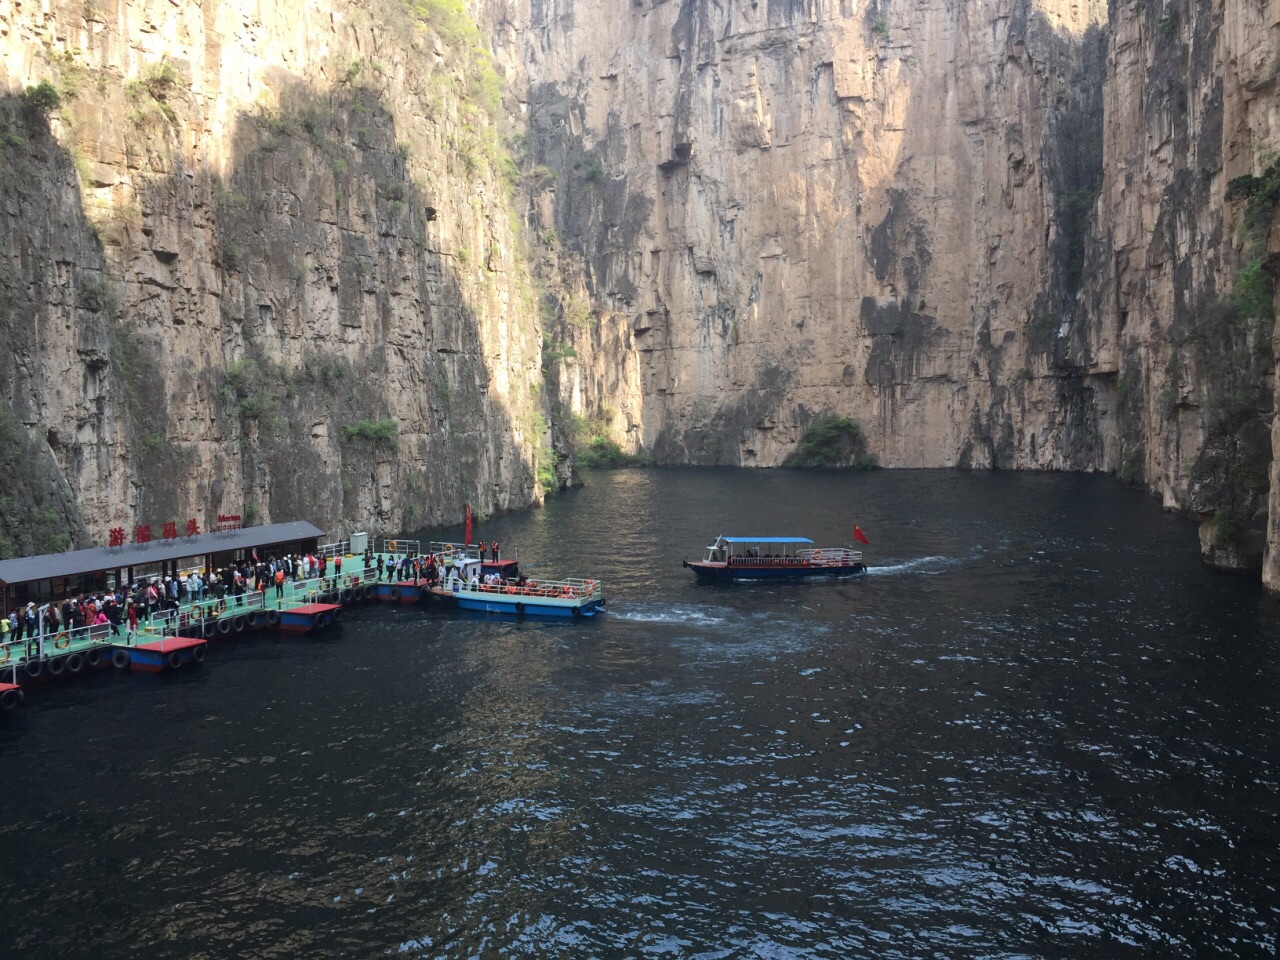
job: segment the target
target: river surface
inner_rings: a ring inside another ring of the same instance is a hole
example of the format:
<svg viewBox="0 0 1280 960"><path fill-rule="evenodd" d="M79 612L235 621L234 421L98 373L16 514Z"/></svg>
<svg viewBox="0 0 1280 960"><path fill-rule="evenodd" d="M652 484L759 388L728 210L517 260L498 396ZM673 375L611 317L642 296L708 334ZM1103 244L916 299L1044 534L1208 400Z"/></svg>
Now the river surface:
<svg viewBox="0 0 1280 960"><path fill-rule="evenodd" d="M263 635L213 644L205 665L166 677L102 674L31 691L26 709L0 723L0 957L184 958L435 957L450 958L1275 957L1280 919L1280 605L1247 580L1211 573L1199 563L1194 527L1106 477L913 471L854 473L639 470L604 473L539 509L481 523L476 538L499 538L533 576L588 575L604 581L610 614L603 622L525 623L410 607L363 607L315 639ZM706 586L680 567L717 534L809 536L827 546L845 542L855 521L868 533L870 574L853 581Z"/></svg>

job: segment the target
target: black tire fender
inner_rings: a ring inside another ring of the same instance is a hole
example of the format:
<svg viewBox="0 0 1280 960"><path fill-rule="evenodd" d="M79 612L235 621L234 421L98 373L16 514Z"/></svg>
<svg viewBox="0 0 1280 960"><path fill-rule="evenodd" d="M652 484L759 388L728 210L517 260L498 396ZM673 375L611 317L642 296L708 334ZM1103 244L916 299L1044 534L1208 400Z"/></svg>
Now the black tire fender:
<svg viewBox="0 0 1280 960"><path fill-rule="evenodd" d="M179 669L182 665L182 657L180 651L170 651L166 657L166 664L169 668L174 670Z"/></svg>
<svg viewBox="0 0 1280 960"><path fill-rule="evenodd" d="M53 658L46 663L50 677L56 677L60 676L66 671L66 662L65 658Z"/></svg>
<svg viewBox="0 0 1280 960"><path fill-rule="evenodd" d="M225 618L217 621L216 629L219 634L225 636L229 635L232 631L232 620L228 618Z"/></svg>
<svg viewBox="0 0 1280 960"><path fill-rule="evenodd" d="M130 655L128 651L120 648L115 648L112 652L111 661L114 668L118 670L123 670L129 667L131 659Z"/></svg>
<svg viewBox="0 0 1280 960"><path fill-rule="evenodd" d="M15 710L21 703L23 699L23 692L19 689L11 689L5 691L0 696L0 709L7 711Z"/></svg>
<svg viewBox="0 0 1280 960"><path fill-rule="evenodd" d="M203 644L192 648L192 661L198 665L204 661L206 654L206 645Z"/></svg>
<svg viewBox="0 0 1280 960"><path fill-rule="evenodd" d="M73 675L77 675L83 672L86 666L85 659L80 653L73 653L65 658L65 664L68 672Z"/></svg>

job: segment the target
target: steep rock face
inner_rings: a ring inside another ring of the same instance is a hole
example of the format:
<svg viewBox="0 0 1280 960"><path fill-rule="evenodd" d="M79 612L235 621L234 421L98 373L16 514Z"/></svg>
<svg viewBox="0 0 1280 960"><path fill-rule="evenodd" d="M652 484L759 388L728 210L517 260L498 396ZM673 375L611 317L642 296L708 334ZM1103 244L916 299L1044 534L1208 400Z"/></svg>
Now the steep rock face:
<svg viewBox="0 0 1280 960"><path fill-rule="evenodd" d="M1171 0L1165 3L1113 0L1105 93L1104 184L1096 211L1096 238L1090 246L1084 306L1071 330L1079 361L1098 381L1108 467L1159 492L1167 506L1202 518L1201 539L1207 558L1221 566L1257 568L1261 560L1272 444L1270 436L1273 409L1272 294L1263 266L1271 204L1227 198L1234 178L1265 173L1280 146L1280 130L1275 129L1278 4L1221 0Z"/></svg>
<svg viewBox="0 0 1280 960"><path fill-rule="evenodd" d="M560 245L581 258L598 316L596 328L572 331L578 384L621 384L617 393L579 398L588 408L609 406L632 444L662 461L776 466L815 416L834 412L860 420L882 462L900 466L1105 467L1094 385L1060 335L1075 309L1088 208L1100 182L1104 3L1005 0L977 5L924 0L862 4L814 2L638 2L619 9L590 0L533 2L526 57L530 83L528 148L535 162L557 171L550 214Z"/></svg>
<svg viewBox="0 0 1280 960"><path fill-rule="evenodd" d="M0 399L71 493L59 504L78 539L103 539L108 528L184 518L236 512L265 520L307 517L336 533L356 527L392 531L455 519L468 498L482 512L527 504L535 492L536 429L530 413L540 376L540 334L525 272L516 255L492 123L459 93L494 79L477 68L465 35L425 31L397 1L366 6L340 2L175 4L122 0L40 3L18 0L0 10L0 84L11 92L0 108L0 337L9 347L11 375L0 381ZM43 79L62 93L62 104L47 120L17 95ZM14 511L51 509L28 497Z"/></svg>

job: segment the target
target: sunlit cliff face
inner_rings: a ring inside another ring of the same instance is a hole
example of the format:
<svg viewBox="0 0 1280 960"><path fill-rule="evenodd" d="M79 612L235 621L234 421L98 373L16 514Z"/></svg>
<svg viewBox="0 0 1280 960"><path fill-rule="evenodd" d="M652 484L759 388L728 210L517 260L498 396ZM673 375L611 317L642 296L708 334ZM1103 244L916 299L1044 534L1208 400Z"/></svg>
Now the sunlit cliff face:
<svg viewBox="0 0 1280 960"><path fill-rule="evenodd" d="M1079 230L1064 236L1060 197L1100 166L1101 27L1106 4L919 2L888 4L630 4L620 12L593 3L534 7L528 50L532 150L581 174L569 196L556 196L560 241L581 247L608 322L630 329L635 375L613 407L635 441L664 460L772 465L791 451L806 421L833 411L862 421L882 462L894 464L1096 465L1087 422L1057 423L1060 384L1050 379L1051 341L1079 275L1063 276L1061 250L1082 243ZM1064 138L1094 152L1083 170L1059 155Z"/></svg>

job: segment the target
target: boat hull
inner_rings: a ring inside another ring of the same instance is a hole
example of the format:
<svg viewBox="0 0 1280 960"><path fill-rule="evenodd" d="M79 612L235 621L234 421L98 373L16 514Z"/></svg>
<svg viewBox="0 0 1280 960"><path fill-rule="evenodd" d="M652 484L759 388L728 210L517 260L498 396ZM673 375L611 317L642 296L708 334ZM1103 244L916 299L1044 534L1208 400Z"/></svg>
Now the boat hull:
<svg viewBox="0 0 1280 960"><path fill-rule="evenodd" d="M698 578L712 580L753 580L798 579L818 577L848 577L866 573L866 566L862 563L831 565L728 565L721 563L686 562L685 566L694 572Z"/></svg>
<svg viewBox="0 0 1280 960"><path fill-rule="evenodd" d="M504 614L519 617L536 617L558 619L590 618L603 613L603 599L598 597L573 599L563 598L532 597L527 595L509 595L486 592L463 590L452 592L444 588L431 591L434 598L454 603L460 609L493 614Z"/></svg>

